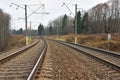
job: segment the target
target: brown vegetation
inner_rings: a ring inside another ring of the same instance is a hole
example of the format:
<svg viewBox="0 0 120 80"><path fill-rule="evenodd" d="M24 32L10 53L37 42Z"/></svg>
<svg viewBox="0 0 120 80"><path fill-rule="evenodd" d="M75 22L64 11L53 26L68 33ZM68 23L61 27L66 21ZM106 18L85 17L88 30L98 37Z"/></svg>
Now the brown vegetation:
<svg viewBox="0 0 120 80"><path fill-rule="evenodd" d="M108 50L108 45L107 34L98 34L96 35L80 35L76 36L78 37L78 43L81 44L87 45L90 46L99 48L103 49ZM120 42L120 38L119 34L115 35L113 34L111 39L110 42L110 49L111 51L120 52L120 43L119 40ZM72 35L59 36L60 39L64 39L69 42L74 42L74 35L70 34ZM55 39L57 37L55 36L50 36L46 38L52 39Z"/></svg>
<svg viewBox="0 0 120 80"><path fill-rule="evenodd" d="M8 46L7 46L5 50L9 50L22 47L25 46L25 36L21 35L11 35L9 38Z"/></svg>
<svg viewBox="0 0 120 80"><path fill-rule="evenodd" d="M0 9L0 51L4 50L6 47L8 42L8 38L10 34L9 33L10 24L10 20L11 18L9 14L5 13Z"/></svg>

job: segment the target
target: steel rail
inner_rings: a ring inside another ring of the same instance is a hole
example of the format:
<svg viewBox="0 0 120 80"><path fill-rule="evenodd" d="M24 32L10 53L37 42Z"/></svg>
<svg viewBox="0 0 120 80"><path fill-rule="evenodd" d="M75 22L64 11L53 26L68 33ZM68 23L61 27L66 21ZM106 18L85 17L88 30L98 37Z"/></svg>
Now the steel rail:
<svg viewBox="0 0 120 80"><path fill-rule="evenodd" d="M108 54L116 57L120 57L120 53L111 51L106 50L98 48L88 46L81 44L76 44L69 42L65 42L66 43L78 46L90 49L95 50L101 52L103 52L103 54ZM65 41L58 41L60 42L64 42Z"/></svg>
<svg viewBox="0 0 120 80"><path fill-rule="evenodd" d="M39 65L41 65L45 55L47 48L47 44L45 40L43 40L44 42L44 46L40 56L39 57L36 63L28 77L27 80L32 80L35 74L39 67Z"/></svg>
<svg viewBox="0 0 120 80"><path fill-rule="evenodd" d="M89 54L91 53L87 51L83 51L83 50L79 48L83 47L87 49L99 52L99 53L104 54L109 56L113 56L115 58L120 59L120 53L118 53L110 51L105 50L92 47L79 44L76 44L68 42L60 41L56 41L62 44L72 48L79 51L84 53L87 54L87 55L92 57L98 60L99 61L100 61L106 64L119 71L120 71L120 64L116 64L120 62L114 63L115 62L113 59L113 62L109 61L109 58L108 60L104 58L102 58L98 56L91 54Z"/></svg>
<svg viewBox="0 0 120 80"><path fill-rule="evenodd" d="M0 63L4 61L12 58L20 54L24 51L29 49L34 46L38 43L40 42L38 41L35 42L27 46L23 47L16 51L12 53L9 54L11 55L8 55L4 57L3 56L0 60Z"/></svg>

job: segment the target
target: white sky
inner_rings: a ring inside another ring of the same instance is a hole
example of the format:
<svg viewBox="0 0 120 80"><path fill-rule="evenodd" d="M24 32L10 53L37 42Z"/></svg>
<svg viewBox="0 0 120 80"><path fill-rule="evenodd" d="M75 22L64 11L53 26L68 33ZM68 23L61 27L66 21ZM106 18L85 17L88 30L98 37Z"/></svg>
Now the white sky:
<svg viewBox="0 0 120 80"><path fill-rule="evenodd" d="M9 13L11 16L12 17L11 22L12 25L11 28L18 29L21 27L24 29L25 28L24 23L24 19L18 19L21 17L25 18L24 17L24 9L18 8L18 10L16 10L16 6L13 5L11 8L10 5L11 3L15 3L19 5L24 7L23 4L31 5L34 4L45 4L45 10L43 11L51 13L48 15L37 14L37 15L35 14L28 18L28 22L31 21L32 21L32 29L37 29L37 28L39 24L40 23L41 23L46 26L47 25L49 21L53 20L58 17L62 15L67 14L69 15L70 11L64 6L65 7L61 7L62 3L63 4L64 1L66 3L73 13L74 13L74 8L73 4L77 4L76 3L78 4L78 8L84 8L82 9L87 10L91 8L99 3L107 2L109 0L1 0L0 3L0 8L4 10L2 11ZM33 12L33 11L39 7L40 6L27 6L29 7L28 10L28 15ZM43 10L44 9L40 9L36 12L42 12ZM32 10L32 11L30 10L31 8ZM29 27L29 22L28 25Z"/></svg>

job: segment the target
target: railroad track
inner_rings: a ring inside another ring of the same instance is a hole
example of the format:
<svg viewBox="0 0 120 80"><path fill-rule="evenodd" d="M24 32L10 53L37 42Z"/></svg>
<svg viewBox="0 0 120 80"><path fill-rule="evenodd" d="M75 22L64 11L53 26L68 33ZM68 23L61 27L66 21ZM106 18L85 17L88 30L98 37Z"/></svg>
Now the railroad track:
<svg viewBox="0 0 120 80"><path fill-rule="evenodd" d="M39 72L40 67L41 68L43 61L45 57L45 54L47 49L47 45L46 41L44 41L45 43L43 50L41 53L41 54L38 59L32 70L27 79L28 80L33 80L35 77L36 79L35 74L39 74L36 72Z"/></svg>
<svg viewBox="0 0 120 80"><path fill-rule="evenodd" d="M77 45L70 43L63 42L57 41L57 42L49 40L47 40L48 46L47 52L42 64L39 64L39 65L32 76L31 80L82 80L80 79L85 80L120 80L120 76L119 59L119 53L116 53L99 49L94 48L82 45ZM119 63L118 64L118 65L115 64ZM115 62L117 63L112 63ZM60 43L62 44L59 44Z"/></svg>
<svg viewBox="0 0 120 80"><path fill-rule="evenodd" d="M79 44L69 43L70 42L56 41L62 44L72 48L79 51L88 56L95 59L97 61L92 62L97 65L98 65L99 68L100 66L104 68L107 68L109 71L109 69L113 69L113 76L115 71L116 75L115 73L116 78L119 78L119 79L111 79L114 80L119 80L120 79L120 57L120 53L109 51L101 49L95 48L92 47ZM99 62L104 64L100 65L97 63L95 62L98 61L96 62L100 61ZM112 74L112 71L111 72Z"/></svg>
<svg viewBox="0 0 120 80"><path fill-rule="evenodd" d="M5 53L5 56L3 52L3 55L0 55L1 56L0 59L0 63L4 62L18 55L28 49L29 49L37 44L39 41L37 41L33 43L28 46L23 47L13 52L9 53Z"/></svg>
<svg viewBox="0 0 120 80"><path fill-rule="evenodd" d="M47 47L46 43L44 40L40 40L40 42L35 45L26 51L26 50L19 53L19 55L15 55L14 57L9 58L2 61L0 67L0 80L47 80L82 80L119 80L120 78L119 56L119 53L116 53L99 49L94 48L82 45L75 44L71 43L62 42L58 41L56 42L47 40L48 48L48 50ZM47 48L47 54L45 54L46 52L46 50Z"/></svg>
<svg viewBox="0 0 120 80"><path fill-rule="evenodd" d="M41 63L43 58L45 54L46 48L46 44L44 40L40 40L40 41L34 43L29 46L27 46L13 53L11 53L11 54L1 58L0 61L0 80L31 80L32 76L36 70L38 65Z"/></svg>

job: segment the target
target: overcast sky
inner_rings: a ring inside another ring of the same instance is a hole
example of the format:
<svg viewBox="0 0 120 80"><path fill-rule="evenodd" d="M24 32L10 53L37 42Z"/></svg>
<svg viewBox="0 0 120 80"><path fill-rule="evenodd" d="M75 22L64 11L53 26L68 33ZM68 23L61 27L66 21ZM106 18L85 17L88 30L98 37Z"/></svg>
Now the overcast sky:
<svg viewBox="0 0 120 80"><path fill-rule="evenodd" d="M78 4L78 8L83 8L81 9L87 10L91 8L99 3L103 3L109 1L107 0L1 0L0 3L0 8L3 9L4 12L6 12L11 15L12 19L11 17L11 24L12 24L11 28L17 29L21 28L19 27L25 28L24 23L24 19L18 19L20 18L24 18L24 9L19 8L16 10L17 7L13 5L12 6L11 8L10 5L12 3L13 3L17 4L23 7L24 7L24 4L30 5L39 4L45 4L45 8L44 11L41 7L37 12L48 12L51 14L47 15L39 14L34 14L28 18L28 22L31 21L32 21L32 29L37 29L38 25L41 23L46 26L48 23L48 22L53 20L58 17L62 15L67 14L69 15L70 12L65 6L61 7L61 6L63 3L64 2L66 3L73 13L74 13L74 5L72 5L77 3ZM28 6L28 15L30 14L39 7L40 7L40 5L38 6ZM29 27L29 22L28 25Z"/></svg>

